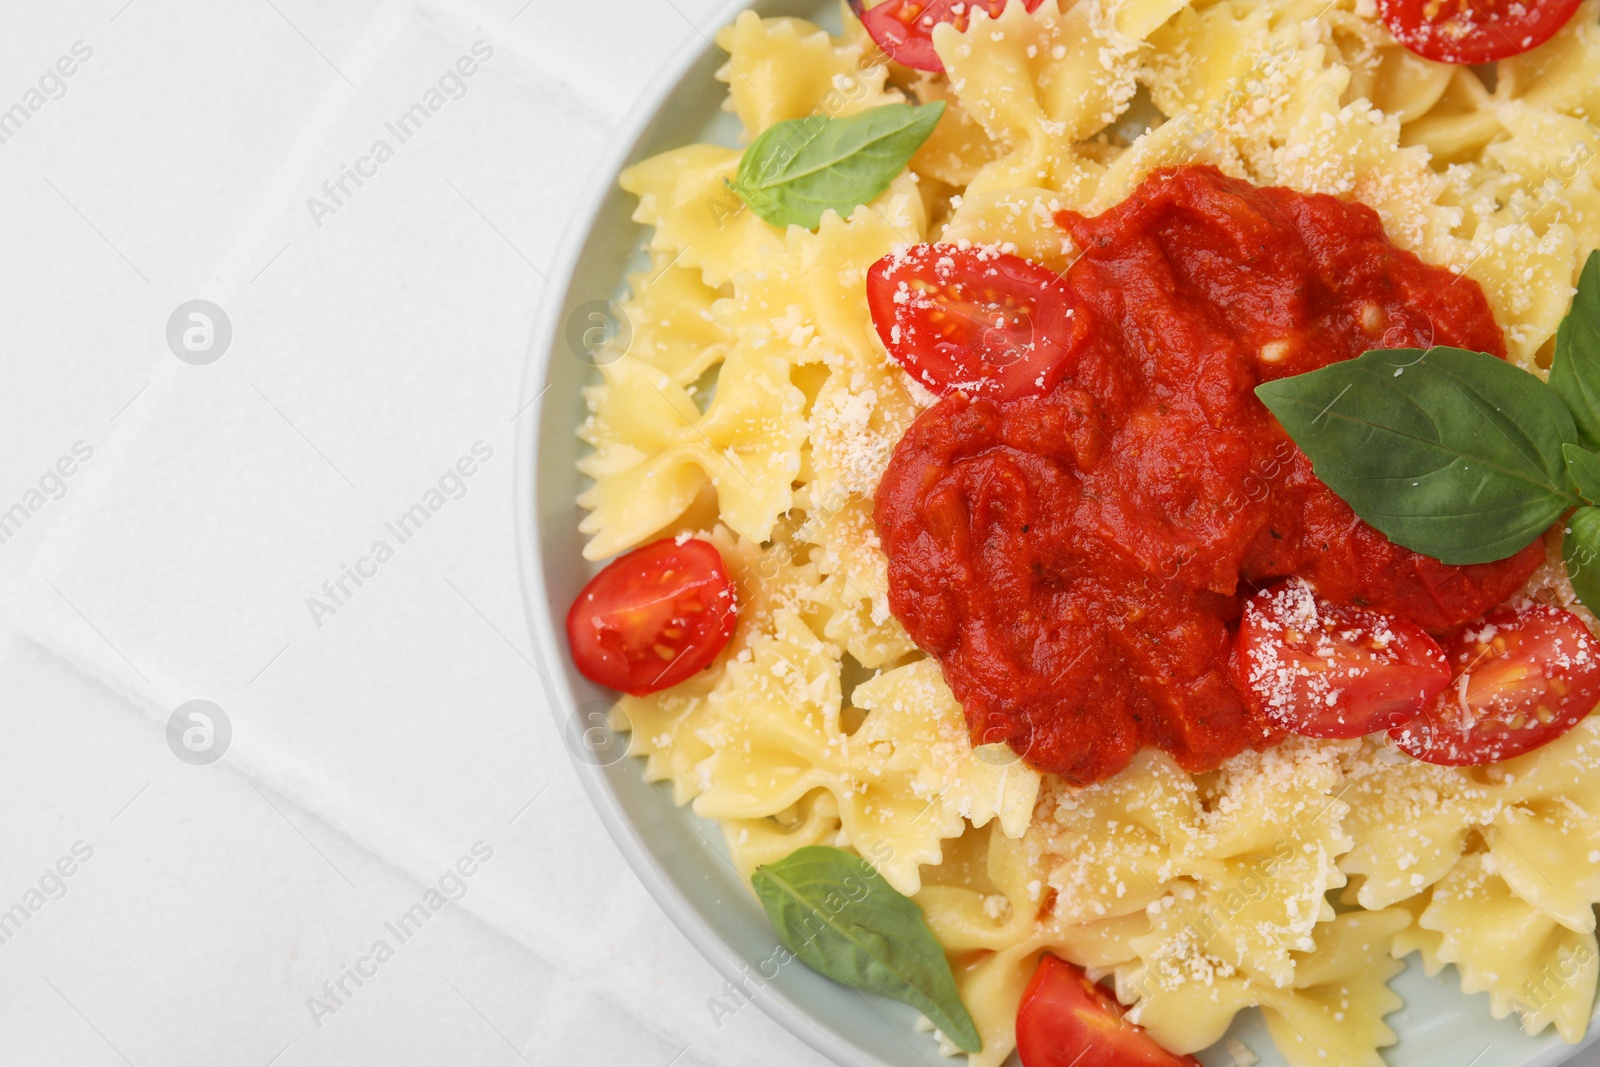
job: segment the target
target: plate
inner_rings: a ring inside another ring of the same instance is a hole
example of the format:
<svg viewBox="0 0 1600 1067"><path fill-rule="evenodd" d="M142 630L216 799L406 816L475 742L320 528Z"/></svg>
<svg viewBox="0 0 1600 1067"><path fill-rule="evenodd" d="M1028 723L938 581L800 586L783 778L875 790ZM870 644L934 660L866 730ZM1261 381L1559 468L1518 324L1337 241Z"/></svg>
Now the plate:
<svg viewBox="0 0 1600 1067"><path fill-rule="evenodd" d="M575 431L586 414L579 390L597 377L579 342L584 329L605 327L605 303L625 293L625 274L648 267L641 250L646 228L630 220L635 200L615 184L624 167L665 150L704 140L737 146L738 122L720 108L727 88L712 75L725 58L709 39L697 37L640 98L593 176L586 200L577 206L560 250L533 336L523 396L540 398L519 425L516 515L524 604L550 708L595 810L630 866L673 922L726 979L754 992L753 1003L821 1054L850 1067L928 1067L944 1063L930 1034L914 1032L914 1010L834 983L795 961L776 967L778 944L757 902L731 864L715 824L675 807L667 790L641 780L642 761L625 756L626 736L609 734L604 722L611 698L572 669L563 637L565 611L596 567L583 559L576 498L583 484L574 467L581 450ZM1487 994L1462 995L1452 967L1429 979L1414 956L1392 985L1407 1005L1387 1019L1402 1041L1384 1053L1389 1067L1553 1067L1565 1063L1600 1063L1593 1053L1578 1057L1552 1033L1528 1038L1512 1019L1492 1020ZM795 15L838 31L837 3L728 3L710 24L720 28L747 6L764 16ZM1259 1056L1262 1067L1284 1067L1260 1020L1247 1011L1228 1032ZM1211 1067L1233 1064L1233 1056L1220 1046L1199 1057ZM1587 1048L1600 1039L1600 1027L1592 1027Z"/></svg>

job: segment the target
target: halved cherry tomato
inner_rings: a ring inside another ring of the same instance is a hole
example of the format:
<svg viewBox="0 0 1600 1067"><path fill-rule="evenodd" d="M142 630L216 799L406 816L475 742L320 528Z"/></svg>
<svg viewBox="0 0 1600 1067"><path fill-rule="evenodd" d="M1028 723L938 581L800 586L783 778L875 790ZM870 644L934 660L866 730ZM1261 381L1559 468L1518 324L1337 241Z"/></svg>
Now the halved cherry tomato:
<svg viewBox="0 0 1600 1067"><path fill-rule="evenodd" d="M922 244L880 259L867 273L867 299L876 330L890 356L918 380L939 395L953 391L1007 397L1049 392L1087 331L1087 309L1082 309L1065 281L1051 269L1018 256L951 244Z"/></svg>
<svg viewBox="0 0 1600 1067"><path fill-rule="evenodd" d="M580 672L595 682L639 697L675 685L708 665L730 640L736 625L736 602L732 585L718 550L705 540L665 538L621 556L598 573L579 594L568 613L566 624L573 660Z"/></svg>
<svg viewBox="0 0 1600 1067"><path fill-rule="evenodd" d="M1484 63L1521 54L1549 40L1571 19L1581 0L1378 0L1379 13L1394 37L1413 52L1427 59L1454 64Z"/></svg>
<svg viewBox="0 0 1600 1067"><path fill-rule="evenodd" d="M1394 617L1320 600L1303 580L1295 579L1257 594L1245 605L1233 665L1237 684L1254 710L1279 727L1304 736L1331 738L1357 737L1404 723L1428 706L1450 684L1451 670L1439 645L1417 625Z"/></svg>
<svg viewBox="0 0 1600 1067"><path fill-rule="evenodd" d="M1197 1059L1167 1052L1145 1031L1124 1020L1122 1007L1098 985L1089 981L1081 969L1053 955L1044 954L1023 995L1015 1024L1017 1047L1023 1067L1201 1067Z"/></svg>
<svg viewBox="0 0 1600 1067"><path fill-rule="evenodd" d="M1521 609L1502 608L1462 630L1448 645L1447 654L1456 679L1425 711L1389 732L1399 747L1417 759L1436 764L1478 766L1502 761L1548 744L1584 719L1600 700L1600 644L1575 614L1548 605L1532 604Z"/></svg>
<svg viewBox="0 0 1600 1067"><path fill-rule="evenodd" d="M944 66L934 49L931 37L933 27L941 23L952 23L959 32L966 29L972 10L981 7L992 17L997 17L1004 9L1006 0L889 0L865 10L863 0L850 0L852 8L873 40L895 61L912 68L933 72L943 72ZM1035 10L1044 0L1022 0L1028 12Z"/></svg>

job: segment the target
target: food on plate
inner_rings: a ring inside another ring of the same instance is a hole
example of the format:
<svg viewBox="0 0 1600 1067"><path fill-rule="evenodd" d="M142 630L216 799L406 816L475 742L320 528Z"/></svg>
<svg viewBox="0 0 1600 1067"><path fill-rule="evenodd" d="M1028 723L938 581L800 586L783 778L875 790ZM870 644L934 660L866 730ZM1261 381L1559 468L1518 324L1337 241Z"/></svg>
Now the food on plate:
<svg viewBox="0 0 1600 1067"><path fill-rule="evenodd" d="M1389 0L1377 0L1382 18L1396 39L1421 56L1431 60L1459 64L1484 63L1519 55L1547 41L1569 21L1580 5L1577 0Z"/></svg>
<svg viewBox="0 0 1600 1067"><path fill-rule="evenodd" d="M891 1L846 9L838 35L801 20L743 14L716 38L743 146L685 145L626 169L651 266L630 278L631 345L585 389L585 556L608 564L575 601L567 625L576 667L622 694L612 714L647 776L720 828L787 952L830 978L916 1006L945 1051L979 1067L1191 1062L1249 1011L1290 1064L1380 1067L1402 999L1388 984L1412 955L1432 974L1448 963L1504 1024L1581 1040L1595 1003L1600 862L1600 645L1600 210L1600 3L1415 5L1407 0L1099 0L953 4Z"/></svg>
<svg viewBox="0 0 1600 1067"><path fill-rule="evenodd" d="M973 10L982 7L992 18L1004 9L1005 0L884 0L869 7L860 0L850 0L852 8L864 28L890 58L909 67L925 71L942 72L945 68L932 43L932 27L948 23L958 30L966 29ZM1029 10L1036 9L1043 0L1021 0Z"/></svg>
<svg viewBox="0 0 1600 1067"><path fill-rule="evenodd" d="M638 696L672 687L706 668L723 649L734 632L737 608L732 585L717 549L707 541L681 537L663 539L622 556L593 577L576 598L567 616L567 638L576 667L594 682Z"/></svg>
<svg viewBox="0 0 1600 1067"><path fill-rule="evenodd" d="M1042 956L1022 996L1016 1022L1017 1051L1024 1067L1200 1067L1199 1060L1167 1052L1144 1032L1126 1022L1124 1009L1100 986L1088 979L1083 970L1048 952Z"/></svg>

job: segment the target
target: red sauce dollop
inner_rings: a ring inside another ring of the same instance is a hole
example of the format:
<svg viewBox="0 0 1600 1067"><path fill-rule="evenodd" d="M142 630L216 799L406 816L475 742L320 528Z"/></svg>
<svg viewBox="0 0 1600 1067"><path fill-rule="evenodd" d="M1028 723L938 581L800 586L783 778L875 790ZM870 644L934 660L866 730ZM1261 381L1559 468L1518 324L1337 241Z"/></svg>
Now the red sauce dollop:
<svg viewBox="0 0 1600 1067"><path fill-rule="evenodd" d="M876 521L889 562L890 607L917 643L938 658L978 745L1005 741L1036 768L1082 784L1108 777L1146 745L1166 749L1189 771L1212 769L1230 755L1280 739L1246 707L1227 669L1243 598L1283 576L1302 575L1326 600L1384 611L1438 632L1476 618L1520 589L1543 556L1539 541L1503 562L1455 568L1398 546L1364 523L1314 476L1306 458L1252 392L1260 382L1316 369L1374 348L1450 345L1505 355L1504 340L1478 285L1392 246L1373 210L1327 196L1251 186L1206 166L1158 171L1120 206L1092 219L1065 211L1056 218L1084 251L1065 276L1089 322L1057 385L1047 395L999 400L952 394L920 415L896 449L876 497Z"/></svg>

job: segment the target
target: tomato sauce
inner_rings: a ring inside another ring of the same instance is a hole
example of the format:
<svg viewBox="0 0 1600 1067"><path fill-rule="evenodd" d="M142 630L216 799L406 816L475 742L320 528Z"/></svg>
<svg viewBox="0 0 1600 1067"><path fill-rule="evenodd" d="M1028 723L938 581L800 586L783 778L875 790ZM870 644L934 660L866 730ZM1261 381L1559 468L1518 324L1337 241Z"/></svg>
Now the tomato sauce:
<svg viewBox="0 0 1600 1067"><path fill-rule="evenodd" d="M1183 167L1154 174L1123 204L1093 219L1065 211L1056 218L1084 252L1065 276L1081 323L1046 394L1003 398L952 393L920 416L897 447L876 497L876 521L889 562L890 607L917 643L940 660L945 678L964 707L975 744L1006 742L1038 769L1084 784L1113 775L1143 746L1162 747L1189 771L1206 770L1244 749L1272 744L1282 736L1248 709L1228 669L1243 601L1271 581L1301 575L1327 600L1396 615L1437 633L1478 617L1520 589L1543 556L1539 541L1507 561L1455 568L1397 546L1367 525L1313 475L1310 464L1252 392L1260 382L1313 370L1373 348L1451 345L1505 355L1504 340L1478 285L1392 246L1372 210L1327 196L1251 186L1207 167Z"/></svg>

